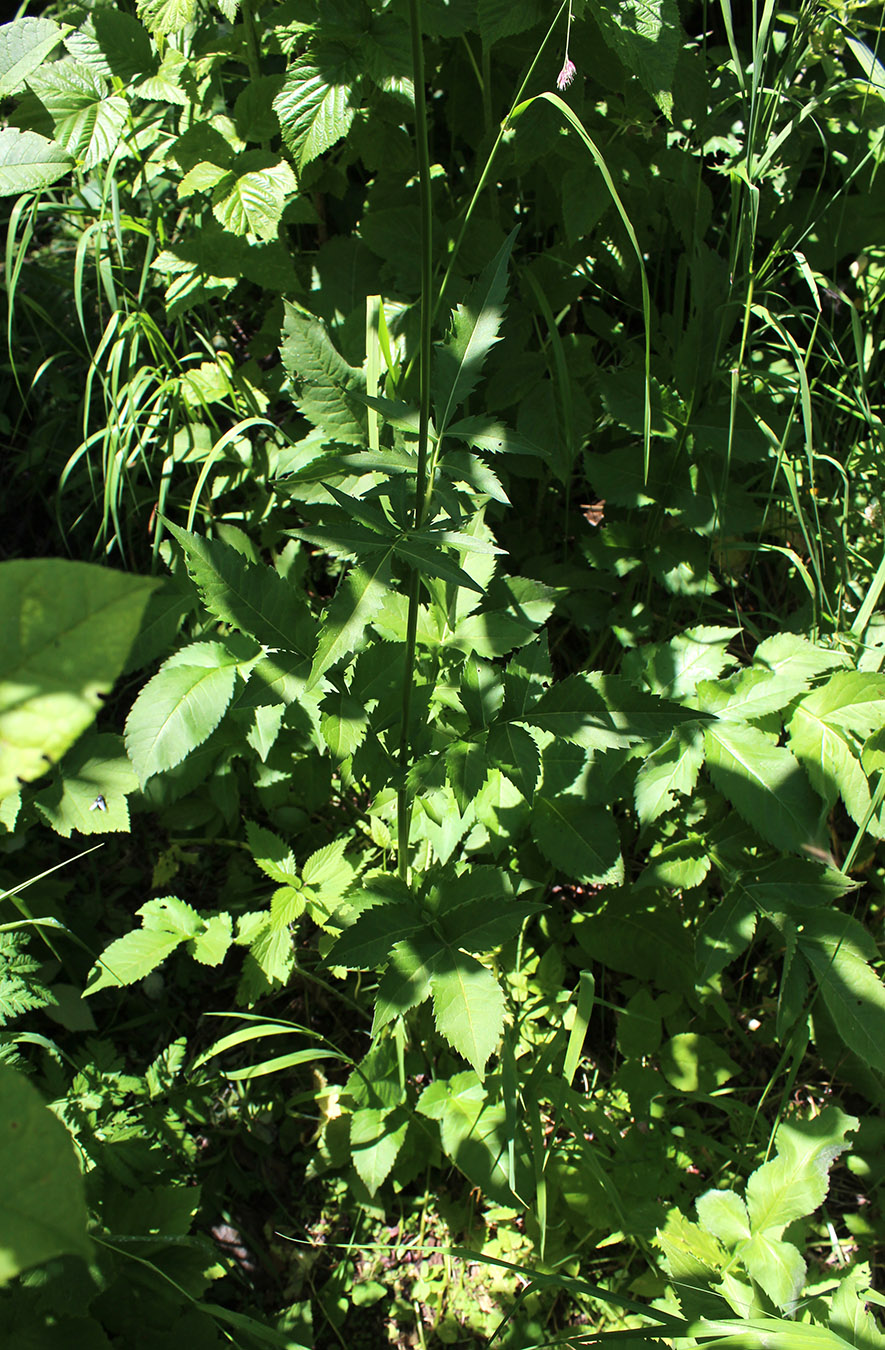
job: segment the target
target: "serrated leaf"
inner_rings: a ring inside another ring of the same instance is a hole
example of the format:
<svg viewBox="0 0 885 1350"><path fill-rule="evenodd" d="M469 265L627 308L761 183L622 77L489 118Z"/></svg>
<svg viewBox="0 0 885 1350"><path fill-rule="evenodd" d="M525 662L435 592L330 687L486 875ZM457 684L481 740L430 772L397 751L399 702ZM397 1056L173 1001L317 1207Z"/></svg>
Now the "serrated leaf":
<svg viewBox="0 0 885 1350"><path fill-rule="evenodd" d="M742 890L735 888L728 892L699 928L696 940L696 955L700 983L706 983L740 956L752 939L755 931L757 914L751 898Z"/></svg>
<svg viewBox="0 0 885 1350"><path fill-rule="evenodd" d="M0 128L0 197L38 191L53 184L73 167L74 160L64 147L33 131L21 131L15 128Z"/></svg>
<svg viewBox="0 0 885 1350"><path fill-rule="evenodd" d="M489 766L484 747L477 742L454 740L447 747L445 753L446 775L462 815L483 787L488 773Z"/></svg>
<svg viewBox="0 0 885 1350"><path fill-rule="evenodd" d="M308 692L316 685L325 672L345 657L352 655L362 647L368 625L380 611L388 592L391 549L362 565L352 567L339 583L334 597L323 619L320 636L306 688Z"/></svg>
<svg viewBox="0 0 885 1350"><path fill-rule="evenodd" d="M794 711L788 723L789 747L806 772L812 785L830 810L840 795L852 819L859 825L865 820L870 803L870 793L865 772L845 731L814 714L804 699Z"/></svg>
<svg viewBox="0 0 885 1350"><path fill-rule="evenodd" d="M649 886L662 888L687 889L700 885L710 868L711 861L707 842L696 834L690 833L684 838L671 841L650 855L646 867L634 883L634 889L639 890Z"/></svg>
<svg viewBox="0 0 885 1350"><path fill-rule="evenodd" d="M367 439L367 417L365 408L356 397L350 397L350 391L363 392L365 383L362 373L349 366L334 346L323 323L316 316L286 301L281 355L284 367L302 386L298 406L303 415L327 437L346 444L366 445Z"/></svg>
<svg viewBox="0 0 885 1350"><path fill-rule="evenodd" d="M489 729L501 708L504 697L504 687L498 670L474 654L465 660L461 676L459 697L472 727L482 730Z"/></svg>
<svg viewBox="0 0 885 1350"><path fill-rule="evenodd" d="M499 905L490 906L487 898L472 900L458 906L447 913L441 924L441 931L446 941L453 947L476 954L490 951L501 946L520 931L526 919L542 908L535 902L518 900L508 895Z"/></svg>
<svg viewBox="0 0 885 1350"><path fill-rule="evenodd" d="M676 722L697 720L698 714L638 690L622 680L593 673L573 675L554 685L522 715L522 720L587 749L602 749L624 747L669 731Z"/></svg>
<svg viewBox="0 0 885 1350"><path fill-rule="evenodd" d="M762 731L750 726L720 721L704 730L707 769L714 785L746 821L770 844L795 852L822 850L819 822L821 807L797 761L788 749L775 745Z"/></svg>
<svg viewBox="0 0 885 1350"><path fill-rule="evenodd" d="M546 633L542 633L523 647L518 656L513 657L508 664L505 674L505 696L503 708L505 716L518 720L525 720L525 712L540 699L545 690L552 682L552 671Z"/></svg>
<svg viewBox="0 0 885 1350"><path fill-rule="evenodd" d="M549 460L549 453L542 447L514 431L506 425L492 418L481 416L473 416L458 420L447 428L446 438L463 441L474 449L493 454L512 454Z"/></svg>
<svg viewBox="0 0 885 1350"><path fill-rule="evenodd" d="M166 526L183 549L188 571L205 605L216 618L250 635L267 647L309 656L316 634L316 624L309 612L303 595L273 569L251 563L238 550L218 540L209 541L167 522Z"/></svg>
<svg viewBox="0 0 885 1350"><path fill-rule="evenodd" d="M673 100L672 92L677 59L683 42L677 0L616 0L613 4L595 6L593 12L603 37L629 71L636 75L645 90L653 97L667 117L671 115Z"/></svg>
<svg viewBox="0 0 885 1350"><path fill-rule="evenodd" d="M245 155L237 164L236 171L217 182L213 196L213 214L222 226L236 235L249 235L261 240L271 241L277 238L281 218L288 201L297 192L297 179L286 161L261 167L245 167L248 161ZM265 160L263 153L259 152L260 158Z"/></svg>
<svg viewBox="0 0 885 1350"><path fill-rule="evenodd" d="M221 964L232 942L232 919L229 913L218 913L207 920L203 931L195 935L188 945L188 950L195 960L202 964L212 967L216 967Z"/></svg>
<svg viewBox="0 0 885 1350"><path fill-rule="evenodd" d="M641 824L649 824L676 806L679 796L689 796L694 791L704 758L703 739L699 728L689 726L675 732L643 761L637 773L634 788L634 799Z"/></svg>
<svg viewBox="0 0 885 1350"><path fill-rule="evenodd" d="M727 645L740 631L735 628L700 626L688 630L665 643L638 649L638 655L644 677L652 690L660 695L681 700L694 692L700 680L717 678L732 659L728 656Z"/></svg>
<svg viewBox="0 0 885 1350"><path fill-rule="evenodd" d="M246 833L250 851L256 864L268 877L282 885L290 884L295 880L297 875L294 856L291 850L282 839L271 831L258 825L254 821L246 820Z"/></svg>
<svg viewBox="0 0 885 1350"><path fill-rule="evenodd" d="M350 927L345 929L328 954L327 963L332 966L339 965L355 969L371 969L383 965L395 943L424 927L424 921L413 903L376 905L362 913Z"/></svg>
<svg viewBox="0 0 885 1350"><path fill-rule="evenodd" d="M486 753L489 762L502 771L526 798L530 801L540 773L540 754L537 743L526 729L503 722L492 727L486 745Z"/></svg>
<svg viewBox="0 0 885 1350"><path fill-rule="evenodd" d="M347 691L336 689L325 697L320 707L322 713L321 732L333 756L339 761L350 757L363 741L369 726L366 711L360 701Z"/></svg>
<svg viewBox="0 0 885 1350"><path fill-rule="evenodd" d="M699 1220L708 1231L730 1248L750 1237L750 1225L745 1203L733 1190L711 1190L700 1196L695 1202Z"/></svg>
<svg viewBox="0 0 885 1350"><path fill-rule="evenodd" d="M458 306L453 316L453 332L445 344L437 344L434 371L434 396L437 433L442 437L456 412L476 386L486 357L498 338L498 331L503 318L509 258L519 227L513 229L494 258L490 261L464 303Z"/></svg>
<svg viewBox="0 0 885 1350"><path fill-rule="evenodd" d="M885 674L855 671L840 671L831 676L825 684L806 695L799 706L806 714L861 735L866 735L881 728L885 719Z"/></svg>
<svg viewBox="0 0 885 1350"><path fill-rule="evenodd" d="M829 1188L829 1171L833 1163L848 1146L845 1135L857 1128L857 1120L834 1107L827 1107L813 1119L782 1122L775 1137L777 1156L757 1169L749 1178L745 1191L752 1232L779 1237L788 1225L798 1219L810 1216L823 1203Z"/></svg>
<svg viewBox="0 0 885 1350"><path fill-rule="evenodd" d="M126 795L136 790L138 782L126 755L121 737L105 733L85 735L64 757L55 782L36 796L35 805L57 833L67 838L75 831L84 834L128 832L130 825Z"/></svg>
<svg viewBox="0 0 885 1350"><path fill-rule="evenodd" d="M343 855L348 843L346 837L334 841L311 854L302 868L302 878L305 884L320 892L330 900L342 894L354 878L354 865Z"/></svg>
<svg viewBox="0 0 885 1350"><path fill-rule="evenodd" d="M273 106L279 118L284 140L293 153L299 170L330 148L349 131L355 112L350 84L330 83L311 55L305 55L296 60L289 69L284 86L274 100Z"/></svg>
<svg viewBox="0 0 885 1350"><path fill-rule="evenodd" d="M393 1124L392 1113L373 1108L362 1108L353 1114L350 1121L350 1142L352 1159L357 1172L372 1197L391 1171L403 1143L408 1123L407 1117L400 1118Z"/></svg>
<svg viewBox="0 0 885 1350"><path fill-rule="evenodd" d="M741 1251L740 1255L749 1275L756 1281L778 1308L792 1312L804 1286L807 1272L806 1264L799 1250L792 1244L772 1236L768 1233L756 1233Z"/></svg>
<svg viewBox="0 0 885 1350"><path fill-rule="evenodd" d="M441 579L457 586L466 588L482 595L482 588L465 570L455 563L429 535L422 535L417 532L408 532L397 537L394 544L394 550L396 554L421 574Z"/></svg>
<svg viewBox="0 0 885 1350"><path fill-rule="evenodd" d="M44 66L30 76L28 83L52 117L54 124L54 140L88 170L108 159L117 148L129 121L129 106L125 96L115 93L109 94L106 82L88 67L74 60L67 59Z"/></svg>
<svg viewBox="0 0 885 1350"><path fill-rule="evenodd" d="M197 8L197 0L138 0L137 9L139 16L153 35L169 35L178 32L194 19Z"/></svg>
<svg viewBox="0 0 885 1350"><path fill-rule="evenodd" d="M156 67L156 56L148 32L134 16L114 6L101 6L93 9L85 23L66 35L65 44L69 52L81 62L105 78L118 77L127 85L153 72Z"/></svg>
<svg viewBox="0 0 885 1350"><path fill-rule="evenodd" d="M380 984L376 1001L373 1026L373 1034L396 1017L403 1015L426 1000L431 994L431 976L442 954L438 940L428 932L417 931L409 937L395 943L390 951L389 964Z"/></svg>
<svg viewBox="0 0 885 1350"><path fill-rule="evenodd" d="M176 654L175 664L166 663L141 691L127 718L125 736L127 752L142 785L153 775L176 766L207 739L219 724L233 696L236 677L236 661L218 644L199 643ZM211 647L217 649L217 665L196 664L196 659ZM195 661L193 665L179 663L192 655Z"/></svg>
<svg viewBox="0 0 885 1350"><path fill-rule="evenodd" d="M38 68L60 42L66 30L48 18L22 17L0 26L0 98L5 98L20 92L30 73Z"/></svg>
<svg viewBox="0 0 885 1350"><path fill-rule="evenodd" d="M868 1065L880 1072L885 1072L885 985L869 963L879 955L866 929L850 916L834 912L824 913L816 910L810 912L797 927L799 948L815 975L820 993L845 1044Z"/></svg>
<svg viewBox="0 0 885 1350"><path fill-rule="evenodd" d="M589 805L576 796L563 794L553 798L537 797L531 812L531 828L532 836L545 858L566 875L583 883L616 884L623 880L624 869L618 832L610 810L604 806Z"/></svg>
<svg viewBox="0 0 885 1350"><path fill-rule="evenodd" d="M445 963L441 960L431 977L436 1028L462 1056L469 1061L479 1076L483 1075L487 1061L497 1045L503 1030L505 1003L503 991L493 974L477 960L465 953L447 953Z"/></svg>
<svg viewBox="0 0 885 1350"><path fill-rule="evenodd" d="M489 48L500 38L520 33L534 25L543 14L535 0L479 0L478 9L478 21L484 47Z"/></svg>
<svg viewBox="0 0 885 1350"><path fill-rule="evenodd" d="M89 996L105 988L115 988L130 985L144 978L159 965L186 939L184 933L158 929L143 929L133 931L111 943L102 954L100 962L92 968L84 996Z"/></svg>

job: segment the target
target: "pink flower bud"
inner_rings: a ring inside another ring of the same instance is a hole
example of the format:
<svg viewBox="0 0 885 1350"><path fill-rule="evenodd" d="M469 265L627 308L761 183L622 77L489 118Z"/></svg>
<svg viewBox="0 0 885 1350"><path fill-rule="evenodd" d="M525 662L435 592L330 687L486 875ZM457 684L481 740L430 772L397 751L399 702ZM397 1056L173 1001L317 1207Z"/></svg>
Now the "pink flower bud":
<svg viewBox="0 0 885 1350"><path fill-rule="evenodd" d="M571 60L567 58L557 78L556 83L557 88L560 92L566 90L572 82L576 73L576 66Z"/></svg>

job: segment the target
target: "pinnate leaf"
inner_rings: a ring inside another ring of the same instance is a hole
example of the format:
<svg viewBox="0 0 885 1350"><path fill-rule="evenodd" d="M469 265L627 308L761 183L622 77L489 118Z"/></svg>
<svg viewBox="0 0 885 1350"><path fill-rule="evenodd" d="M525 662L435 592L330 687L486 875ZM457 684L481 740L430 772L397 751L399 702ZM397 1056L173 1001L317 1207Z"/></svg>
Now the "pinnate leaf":
<svg viewBox="0 0 885 1350"><path fill-rule="evenodd" d="M498 331L503 318L509 257L518 231L515 227L483 272L464 303L458 306L453 316L453 331L446 343L437 345L434 386L437 433L443 436L455 413L476 386L486 357L498 338Z"/></svg>
<svg viewBox="0 0 885 1350"><path fill-rule="evenodd" d="M531 813L531 830L534 840L545 857L566 875L584 883L617 883L623 880L624 870L618 831L611 813L607 807L587 804L577 796L562 794L552 798L537 797Z"/></svg>
<svg viewBox="0 0 885 1350"><path fill-rule="evenodd" d="M233 696L236 676L236 660L221 643L198 643L184 649L166 662L140 693L127 718L125 736L127 752L142 785L153 775L176 766L207 739L219 724Z"/></svg>
<svg viewBox="0 0 885 1350"><path fill-rule="evenodd" d="M166 525L183 549L188 571L205 605L216 618L251 636L267 647L309 656L315 641L316 626L300 593L273 569L252 563L236 549L218 540L210 541L166 521Z"/></svg>
<svg viewBox="0 0 885 1350"><path fill-rule="evenodd" d="M444 962L440 960L431 978L435 1019L438 1030L481 1076L503 1030L505 1002L503 992L494 975L472 956L462 952L450 952Z"/></svg>
<svg viewBox="0 0 885 1350"><path fill-rule="evenodd" d="M307 686L308 691L316 685L325 672L345 657L352 655L362 647L369 623L380 612L388 592L391 550L389 549L358 566L354 566L340 581L334 597L325 615Z"/></svg>
<svg viewBox="0 0 885 1350"><path fill-rule="evenodd" d="M704 731L707 767L714 785L746 821L769 843L789 851L821 850L819 821L821 807L795 758L787 748L777 746L761 731L751 726L719 721Z"/></svg>

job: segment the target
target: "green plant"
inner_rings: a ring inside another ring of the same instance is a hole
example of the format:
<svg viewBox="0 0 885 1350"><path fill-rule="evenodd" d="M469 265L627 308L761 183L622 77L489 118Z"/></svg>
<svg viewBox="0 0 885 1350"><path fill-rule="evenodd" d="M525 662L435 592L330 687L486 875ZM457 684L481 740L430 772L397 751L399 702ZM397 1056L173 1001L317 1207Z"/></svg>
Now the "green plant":
<svg viewBox="0 0 885 1350"><path fill-rule="evenodd" d="M66 542L163 575L152 580L57 561L7 563L10 614L70 609L63 587L83 577L92 627L62 634L73 717L48 717L51 746L22 733L21 685L33 667L46 695L59 693L56 660L13 655L3 679L5 857L85 833L105 834L111 892L96 883L82 909L44 882L33 918L78 938L60 957L101 1036L15 1043L88 1159L88 1199L106 1255L80 1309L112 1344L133 1333L125 1287L162 1291L152 1336L337 1337L358 1284L349 1255L315 1289L313 1334L280 1283L209 1297L214 1259L200 1238L232 1187L245 1213L253 1200L238 1154L259 1157L279 1206L255 1228L292 1221L275 1160L375 1221L419 1187L474 1188L532 1251L538 1303L512 1338L588 1343L609 1329L700 1341L799 1335L869 1346L879 1333L862 1309L866 1275L860 1258L829 1305L803 1264L808 1237L784 1225L814 1216L826 1167L850 1131L834 1106L806 1126L786 1110L797 1083L872 1122L882 1099L881 859L885 685L881 621L879 257L872 194L881 157L881 68L867 11L679 9L671 0L567 8L330 3L317 6L144 2L135 9L97 3L11 24L0 33L0 187L20 197L8 218L10 422L30 493L79 518ZM8 1295L19 1326L54 1319L64 1267ZM675 1232L706 1254L704 1310L691 1309L669 1246ZM789 1170L796 1215L761 1222L758 1196ZM593 1327L575 1336L555 1290L592 1297ZM198 1016L226 1009L244 1022L208 1046ZM100 588L112 590L127 622L105 646ZM114 1233L150 1239L137 1273ZM853 1229L873 1257L882 1227L857 1221ZM46 295L67 274L67 303L51 316ZM569 25L557 96L553 37ZM179 1284L166 1263L180 1245L188 1254ZM856 1157L876 1176L879 1145ZM118 675L128 680L91 721Z"/></svg>

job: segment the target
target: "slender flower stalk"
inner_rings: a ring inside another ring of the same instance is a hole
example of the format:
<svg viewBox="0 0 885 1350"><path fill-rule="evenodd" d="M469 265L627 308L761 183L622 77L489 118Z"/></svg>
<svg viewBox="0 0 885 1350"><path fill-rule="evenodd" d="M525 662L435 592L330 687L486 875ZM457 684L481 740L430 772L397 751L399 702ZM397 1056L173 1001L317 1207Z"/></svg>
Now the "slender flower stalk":
<svg viewBox="0 0 885 1350"><path fill-rule="evenodd" d="M420 0L409 0L409 10L415 105L415 132L419 179L422 266L421 273L419 361L419 426L414 515L414 528L420 528L429 509L428 472L428 453L430 410L430 375L432 320L432 213L429 151L424 78L423 43ZM397 796L398 871L404 881L408 875L408 845L411 815L411 798L405 782L411 748L410 733L411 696L416 654L419 599L419 577L417 569L413 569L410 581L399 755L402 779Z"/></svg>
<svg viewBox="0 0 885 1350"><path fill-rule="evenodd" d="M576 73L576 67L569 57L569 45L572 16L572 0L569 0L564 60L563 66L557 77L556 83L557 89L561 92L568 88L572 82Z"/></svg>

